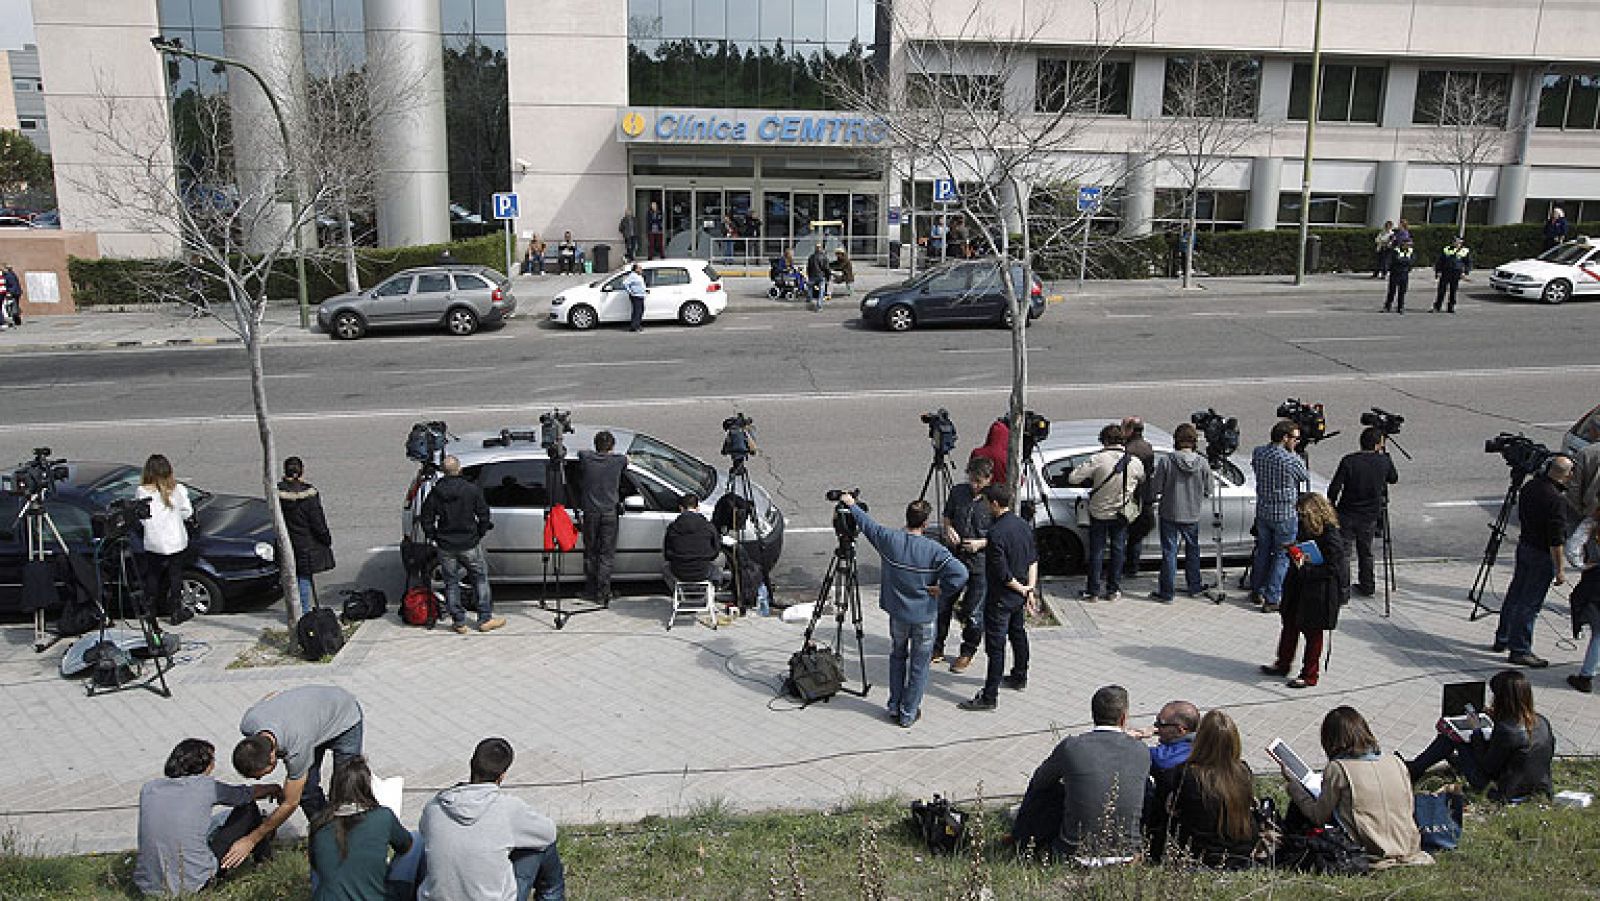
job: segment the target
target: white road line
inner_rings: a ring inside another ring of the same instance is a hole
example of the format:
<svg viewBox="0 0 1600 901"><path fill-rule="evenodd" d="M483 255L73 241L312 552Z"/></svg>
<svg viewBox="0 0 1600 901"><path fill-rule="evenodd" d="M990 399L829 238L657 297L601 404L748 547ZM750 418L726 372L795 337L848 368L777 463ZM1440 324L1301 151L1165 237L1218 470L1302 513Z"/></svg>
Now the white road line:
<svg viewBox="0 0 1600 901"><path fill-rule="evenodd" d="M1538 422L1529 424L1533 427L1540 428L1553 428L1565 430L1569 430L1573 423L1569 421L1565 422Z"/></svg>
<svg viewBox="0 0 1600 901"><path fill-rule="evenodd" d="M664 360L624 360L613 360L555 364L550 368L559 369L628 366L651 365L675 365L684 362L676 359Z"/></svg>
<svg viewBox="0 0 1600 901"><path fill-rule="evenodd" d="M45 390L63 388L97 387L107 385L118 384L116 380L93 380L89 381L45 383L26 385L11 385L8 390Z"/></svg>
<svg viewBox="0 0 1600 901"><path fill-rule="evenodd" d="M1493 506L1499 502L1501 498L1484 498L1475 500L1459 500L1428 502L1421 505L1426 508L1456 508Z"/></svg>
<svg viewBox="0 0 1600 901"><path fill-rule="evenodd" d="M1383 335L1381 336L1352 336L1309 338L1291 339L1288 343L1297 344L1344 342L1365 342L1398 341L1412 340L1411 336Z"/></svg>
<svg viewBox="0 0 1600 901"><path fill-rule="evenodd" d="M1153 318L1154 314L1113 313L1106 313L1103 318L1112 319L1140 319Z"/></svg>
<svg viewBox="0 0 1600 901"><path fill-rule="evenodd" d="M1202 317L1220 317L1241 315L1233 311L1198 311L1188 313L1189 316Z"/></svg>
<svg viewBox="0 0 1600 901"><path fill-rule="evenodd" d="M238 381L249 381L250 375L219 375L211 376L185 377L185 381L223 382ZM265 374L264 378L280 380L288 379L320 378L325 377L322 373L302 372L293 372L289 373L271 373Z"/></svg>
<svg viewBox="0 0 1600 901"><path fill-rule="evenodd" d="M1321 314L1320 310L1309 309L1305 310L1297 309L1280 309L1278 310L1270 310L1260 311L1260 314L1269 315L1295 315L1308 313L1317 314Z"/></svg>
<svg viewBox="0 0 1600 901"><path fill-rule="evenodd" d="M721 331L770 331L773 327L769 325L763 325L759 326L725 326Z"/></svg>

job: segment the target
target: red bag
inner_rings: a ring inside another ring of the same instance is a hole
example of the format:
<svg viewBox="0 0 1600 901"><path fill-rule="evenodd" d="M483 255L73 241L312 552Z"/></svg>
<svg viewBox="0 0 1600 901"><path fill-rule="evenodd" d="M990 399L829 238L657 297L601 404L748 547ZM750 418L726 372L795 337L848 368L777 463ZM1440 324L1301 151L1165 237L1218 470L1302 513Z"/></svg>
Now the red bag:
<svg viewBox="0 0 1600 901"><path fill-rule="evenodd" d="M556 504L551 507L546 519L544 534L544 550L572 551L576 545L579 533L564 505Z"/></svg>
<svg viewBox="0 0 1600 901"><path fill-rule="evenodd" d="M433 627L439 619L439 600L429 585L410 587L406 592L400 605L400 617L407 625Z"/></svg>

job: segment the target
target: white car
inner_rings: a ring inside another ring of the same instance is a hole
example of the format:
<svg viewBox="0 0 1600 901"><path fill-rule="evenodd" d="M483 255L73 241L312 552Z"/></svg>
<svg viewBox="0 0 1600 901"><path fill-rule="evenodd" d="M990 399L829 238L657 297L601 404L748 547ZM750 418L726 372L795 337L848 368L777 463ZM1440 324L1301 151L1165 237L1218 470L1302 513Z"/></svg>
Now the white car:
<svg viewBox="0 0 1600 901"><path fill-rule="evenodd" d="M1561 451L1570 456L1574 456L1588 446L1600 440L1600 405L1597 405L1577 421L1563 436Z"/></svg>
<svg viewBox="0 0 1600 901"><path fill-rule="evenodd" d="M1559 304L1574 296L1600 295L1600 246L1584 238L1553 247L1535 259L1513 261L1496 268L1489 279L1490 286L1500 292L1519 297L1536 297L1548 304Z"/></svg>
<svg viewBox="0 0 1600 901"><path fill-rule="evenodd" d="M640 262L647 292L643 317L646 322L678 321L687 326L696 327L713 320L725 310L727 302L720 275L708 261L697 259L664 259ZM607 323L627 323L631 321L631 305L622 281L632 267L624 267L593 281L564 290L552 299L550 321L585 330Z"/></svg>

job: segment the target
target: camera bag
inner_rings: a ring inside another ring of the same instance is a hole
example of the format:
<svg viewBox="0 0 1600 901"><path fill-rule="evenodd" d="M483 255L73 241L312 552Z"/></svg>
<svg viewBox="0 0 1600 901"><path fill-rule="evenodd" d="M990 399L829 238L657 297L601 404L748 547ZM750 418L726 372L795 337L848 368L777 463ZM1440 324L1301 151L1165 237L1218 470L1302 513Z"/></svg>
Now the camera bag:
<svg viewBox="0 0 1600 901"><path fill-rule="evenodd" d="M313 609L301 617L296 624L296 636L302 656L307 660L314 661L336 654L344 645L344 638L338 617L331 608L320 607L313 584Z"/></svg>
<svg viewBox="0 0 1600 901"><path fill-rule="evenodd" d="M380 589L345 589L341 593L344 598L341 614L342 621L349 622L379 618L387 612L388 602L386 593Z"/></svg>
<svg viewBox="0 0 1600 901"><path fill-rule="evenodd" d="M952 807L949 800L935 794L930 802L913 801L910 806L911 823L931 854L951 856L959 852L963 844L967 814Z"/></svg>
<svg viewBox="0 0 1600 901"><path fill-rule="evenodd" d="M841 655L824 645L809 644L792 656L789 663L789 676L785 686L789 693L808 704L820 700L828 700L841 689L844 681Z"/></svg>

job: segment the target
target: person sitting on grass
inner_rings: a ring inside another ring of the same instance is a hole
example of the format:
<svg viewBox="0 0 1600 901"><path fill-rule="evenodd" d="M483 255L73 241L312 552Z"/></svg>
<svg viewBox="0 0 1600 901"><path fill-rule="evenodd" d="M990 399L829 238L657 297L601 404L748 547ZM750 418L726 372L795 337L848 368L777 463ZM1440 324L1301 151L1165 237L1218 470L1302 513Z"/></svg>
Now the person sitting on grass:
<svg viewBox="0 0 1600 901"><path fill-rule="evenodd" d="M1158 862L1169 848L1184 851L1200 866L1228 869L1242 869L1250 866L1258 834L1253 813L1253 776L1241 756L1242 740L1233 719L1221 710L1211 710L1201 720L1187 761L1175 769L1175 779L1165 784L1149 813L1151 839L1150 856Z"/></svg>
<svg viewBox="0 0 1600 901"><path fill-rule="evenodd" d="M1495 800L1516 801L1535 795L1551 796L1552 790L1551 769L1554 751L1554 738L1550 723L1544 716L1535 712L1530 682L1520 670L1503 670L1489 681L1493 696L1488 713L1493 726L1472 731L1469 740L1463 741L1447 726L1441 724L1440 732L1422 754L1406 764L1413 783L1437 763L1447 761L1472 788L1480 791L1493 784L1488 794Z"/></svg>
<svg viewBox="0 0 1600 901"><path fill-rule="evenodd" d="M282 787L274 785L230 785L214 779L215 749L210 742L191 737L179 742L165 762L164 777L147 782L140 791L137 839L137 856L132 880L142 894L149 896L185 895L197 892L217 878L220 860L236 840L252 832L262 821L262 814L255 802L263 799L282 800ZM231 808L221 826L213 826L213 807ZM270 857L271 840L257 847L257 861Z"/></svg>
<svg viewBox="0 0 1600 901"><path fill-rule="evenodd" d="M312 901L386 901L388 894L387 879L390 863L389 849L393 849L397 858L412 849L413 838L388 808L379 805L374 795L371 771L364 756L355 756L335 769L330 789L330 806L321 812L312 823L308 846L313 882Z"/></svg>

